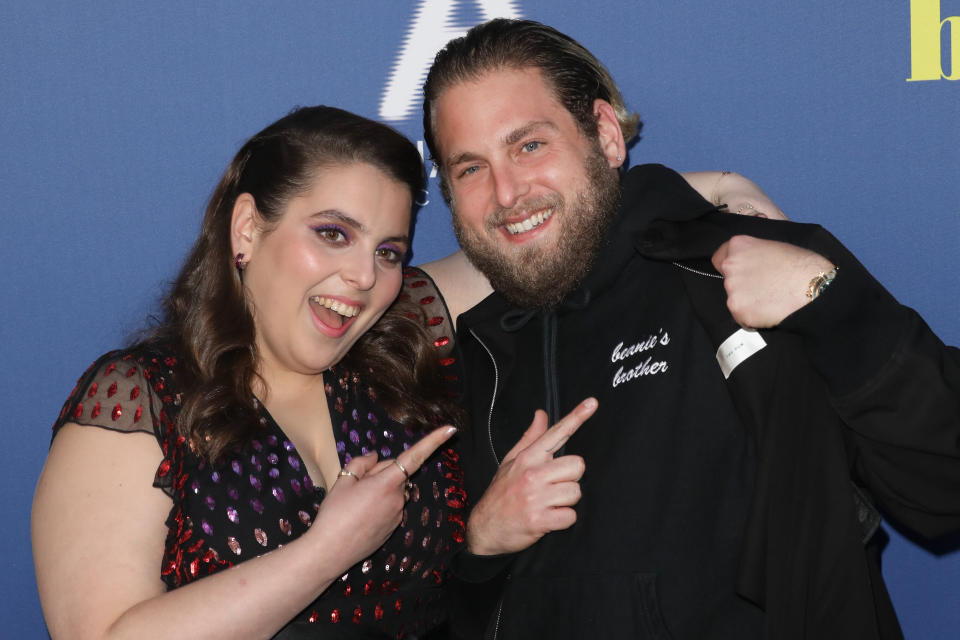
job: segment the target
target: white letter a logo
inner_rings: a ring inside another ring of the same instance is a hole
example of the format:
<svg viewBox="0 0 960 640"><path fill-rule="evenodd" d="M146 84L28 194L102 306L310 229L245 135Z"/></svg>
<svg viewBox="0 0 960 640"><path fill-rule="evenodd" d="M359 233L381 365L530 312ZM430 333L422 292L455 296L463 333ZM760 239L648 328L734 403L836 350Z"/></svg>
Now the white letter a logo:
<svg viewBox="0 0 960 640"><path fill-rule="evenodd" d="M379 117L384 120L399 121L408 119L419 106L422 84L436 53L451 39L462 36L471 25L456 24L454 17L457 7L461 0L421 0L414 14L412 25L404 38L403 45L389 78L380 104ZM517 0L475 0L485 21L496 17L521 18Z"/></svg>

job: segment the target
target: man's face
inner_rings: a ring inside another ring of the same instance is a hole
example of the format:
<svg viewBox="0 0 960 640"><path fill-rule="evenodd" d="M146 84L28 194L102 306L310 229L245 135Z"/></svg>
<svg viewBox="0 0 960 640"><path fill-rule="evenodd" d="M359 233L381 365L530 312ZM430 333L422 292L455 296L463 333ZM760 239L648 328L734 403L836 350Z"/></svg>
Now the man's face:
<svg viewBox="0 0 960 640"><path fill-rule="evenodd" d="M455 230L466 255L489 278L491 285L514 303L527 308L548 307L560 301L585 276L612 217L619 195L619 183L612 158L604 154L597 139L585 136L569 112L556 99L536 68L494 70L475 80L453 85L442 92L433 106L433 128L442 166L449 189Z"/></svg>

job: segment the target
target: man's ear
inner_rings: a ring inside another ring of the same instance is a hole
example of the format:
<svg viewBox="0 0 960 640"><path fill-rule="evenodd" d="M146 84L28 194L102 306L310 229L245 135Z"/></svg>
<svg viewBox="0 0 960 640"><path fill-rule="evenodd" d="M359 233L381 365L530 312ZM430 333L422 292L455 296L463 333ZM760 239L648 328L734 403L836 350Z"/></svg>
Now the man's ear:
<svg viewBox="0 0 960 640"><path fill-rule="evenodd" d="M613 106L608 102L602 99L595 99L593 107L593 111L597 124L597 133L600 147L611 168L618 168L624 163L626 155L626 147L622 131Z"/></svg>
<svg viewBox="0 0 960 640"><path fill-rule="evenodd" d="M234 256L239 253L245 255L245 261L252 259L254 243L259 231L259 216L253 196L248 193L242 193L237 198L233 208L231 220L231 240L232 252Z"/></svg>

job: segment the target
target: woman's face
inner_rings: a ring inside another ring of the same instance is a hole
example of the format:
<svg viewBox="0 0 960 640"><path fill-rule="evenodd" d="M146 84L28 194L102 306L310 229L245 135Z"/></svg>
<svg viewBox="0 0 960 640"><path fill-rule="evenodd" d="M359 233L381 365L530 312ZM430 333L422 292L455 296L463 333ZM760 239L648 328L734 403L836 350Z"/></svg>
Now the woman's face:
<svg viewBox="0 0 960 640"><path fill-rule="evenodd" d="M408 250L411 198L408 187L372 165L360 163L322 168L311 190L290 200L278 223L268 230L255 223L251 223L243 276L247 300L254 317L261 375L268 381L292 374L316 375L337 362L397 297L402 282L402 261Z"/></svg>

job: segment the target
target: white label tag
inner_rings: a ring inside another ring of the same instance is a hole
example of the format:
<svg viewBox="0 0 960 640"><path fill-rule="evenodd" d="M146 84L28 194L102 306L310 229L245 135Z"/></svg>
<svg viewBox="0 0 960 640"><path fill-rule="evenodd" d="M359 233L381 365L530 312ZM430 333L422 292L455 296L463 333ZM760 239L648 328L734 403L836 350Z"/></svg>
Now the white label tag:
<svg viewBox="0 0 960 640"><path fill-rule="evenodd" d="M766 343L758 332L754 330L747 330L741 328L725 340L717 350L716 357L725 379L727 379L736 367L751 356L765 347Z"/></svg>

